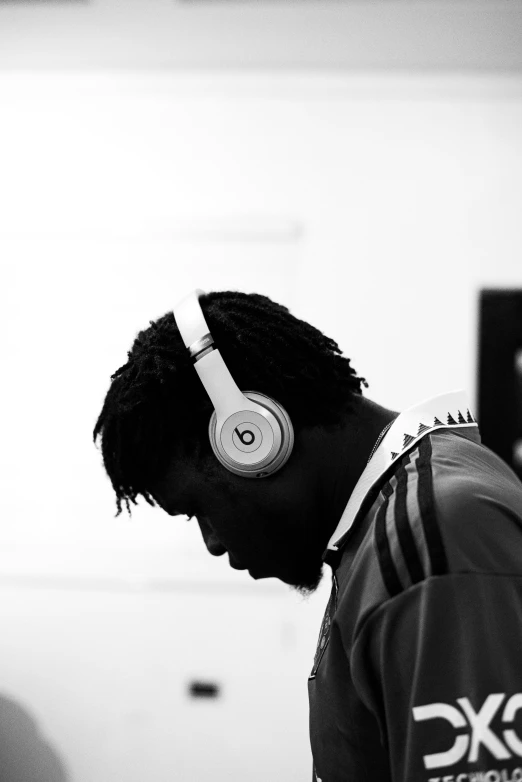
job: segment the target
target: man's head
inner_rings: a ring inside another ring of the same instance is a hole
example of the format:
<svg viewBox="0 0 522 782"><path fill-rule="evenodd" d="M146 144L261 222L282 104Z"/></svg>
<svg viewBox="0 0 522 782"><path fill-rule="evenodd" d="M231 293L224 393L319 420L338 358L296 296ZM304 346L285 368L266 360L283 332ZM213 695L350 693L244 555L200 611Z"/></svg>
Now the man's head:
<svg viewBox="0 0 522 782"><path fill-rule="evenodd" d="M116 494L118 515L125 500L128 512L140 493L150 505L158 504L170 514L196 515L208 550L217 555L228 552L232 566L247 567L254 578L275 576L306 593L314 590L321 579L322 564L318 551L324 550L325 527L316 521L325 510L324 486L325 440L342 426L362 395L361 384L368 386L364 378L358 378L336 343L265 296L232 292L218 292L201 295L200 304L214 341L239 388L261 392L278 401L287 410L295 431L295 448L288 462L279 472L258 480L234 475L218 462L211 449L208 437L208 423L213 409L180 336L172 312L165 315L138 334L125 365L116 371L94 430L94 441L101 433L104 464Z"/></svg>

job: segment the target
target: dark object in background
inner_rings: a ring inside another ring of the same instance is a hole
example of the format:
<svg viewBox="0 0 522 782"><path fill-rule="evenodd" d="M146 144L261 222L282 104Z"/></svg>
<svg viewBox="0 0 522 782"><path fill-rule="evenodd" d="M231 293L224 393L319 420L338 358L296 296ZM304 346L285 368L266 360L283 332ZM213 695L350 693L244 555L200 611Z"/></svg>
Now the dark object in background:
<svg viewBox="0 0 522 782"><path fill-rule="evenodd" d="M480 294L479 311L478 390L477 417L483 443L503 459L522 480L522 289L483 289Z"/></svg>
<svg viewBox="0 0 522 782"><path fill-rule="evenodd" d="M220 688L218 684L211 682L194 681L190 683L189 690L190 696L193 698L217 698L220 694Z"/></svg>

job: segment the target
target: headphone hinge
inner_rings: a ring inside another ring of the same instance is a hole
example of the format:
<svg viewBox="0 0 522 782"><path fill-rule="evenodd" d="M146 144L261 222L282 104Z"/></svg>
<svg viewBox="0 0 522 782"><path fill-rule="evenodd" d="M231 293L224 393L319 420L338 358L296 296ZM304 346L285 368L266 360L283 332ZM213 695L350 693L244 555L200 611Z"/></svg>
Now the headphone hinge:
<svg viewBox="0 0 522 782"><path fill-rule="evenodd" d="M192 344L189 348L189 352L194 364L214 349L214 341L210 333L208 333Z"/></svg>

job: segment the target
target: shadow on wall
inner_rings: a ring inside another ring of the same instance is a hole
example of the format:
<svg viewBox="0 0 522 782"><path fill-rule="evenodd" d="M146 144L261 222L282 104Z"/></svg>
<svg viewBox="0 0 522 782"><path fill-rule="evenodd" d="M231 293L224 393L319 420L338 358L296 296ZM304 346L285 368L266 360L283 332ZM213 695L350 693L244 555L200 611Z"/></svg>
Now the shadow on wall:
<svg viewBox="0 0 522 782"><path fill-rule="evenodd" d="M40 732L36 721L19 705L15 701L0 695L0 782L68 782L69 778L64 766L56 753L45 740Z"/></svg>

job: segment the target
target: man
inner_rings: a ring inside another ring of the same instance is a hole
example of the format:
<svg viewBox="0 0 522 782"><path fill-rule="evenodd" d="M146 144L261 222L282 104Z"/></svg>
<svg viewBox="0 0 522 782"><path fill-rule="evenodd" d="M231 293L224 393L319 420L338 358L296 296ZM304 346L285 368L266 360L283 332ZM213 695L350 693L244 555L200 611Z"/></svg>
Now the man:
<svg viewBox="0 0 522 782"><path fill-rule="evenodd" d="M304 594L311 594L321 581L325 561L332 569L332 587L309 680L310 727L315 779L323 781L463 782L467 780L522 780L522 484L510 467L481 443L479 431L464 394L458 391L433 397L399 414L363 397L360 379L334 342L263 295L217 292L193 296L138 334L126 364L116 371L94 431L94 440L101 433L104 464L116 493L118 513L139 495L173 515L195 515L208 551L217 556L227 553L232 567L248 570L253 579L276 577ZM270 441L269 456L258 461L259 437L265 445L265 422Z"/></svg>

